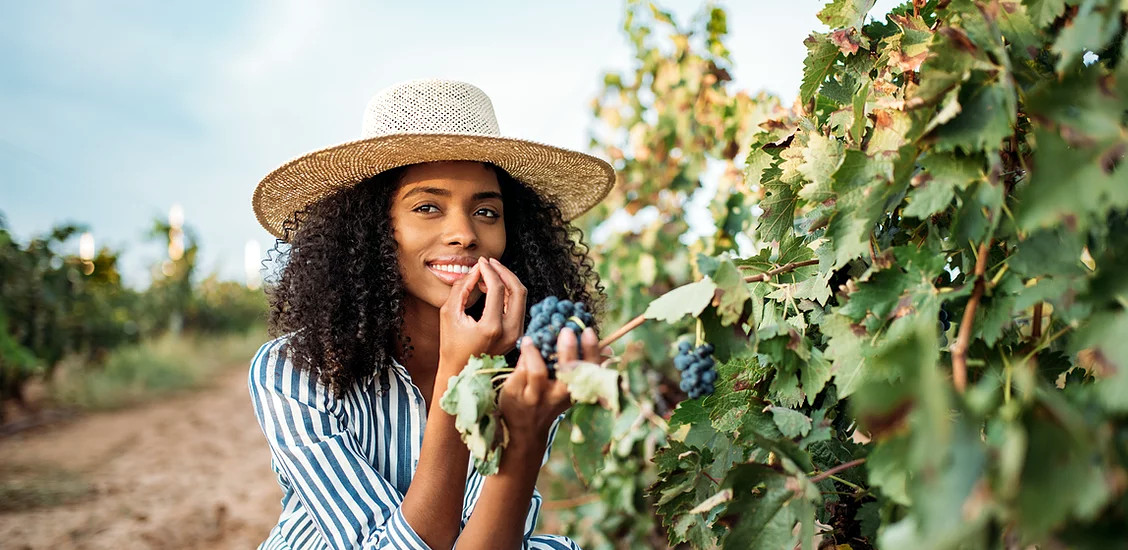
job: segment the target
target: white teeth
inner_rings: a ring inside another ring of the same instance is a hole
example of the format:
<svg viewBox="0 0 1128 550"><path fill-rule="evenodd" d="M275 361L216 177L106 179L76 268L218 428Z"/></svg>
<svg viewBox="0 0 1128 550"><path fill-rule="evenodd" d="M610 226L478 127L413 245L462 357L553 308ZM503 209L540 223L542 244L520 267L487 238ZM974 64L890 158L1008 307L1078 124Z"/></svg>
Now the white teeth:
<svg viewBox="0 0 1128 550"><path fill-rule="evenodd" d="M465 274L469 272L471 268L468 266L449 264L434 264L432 267L437 270L454 273L458 273Z"/></svg>

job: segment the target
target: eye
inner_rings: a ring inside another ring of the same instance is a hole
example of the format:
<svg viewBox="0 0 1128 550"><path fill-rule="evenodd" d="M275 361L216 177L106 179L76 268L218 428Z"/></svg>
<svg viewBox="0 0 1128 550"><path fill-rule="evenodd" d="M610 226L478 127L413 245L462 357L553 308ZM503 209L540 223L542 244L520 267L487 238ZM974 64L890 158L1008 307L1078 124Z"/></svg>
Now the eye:
<svg viewBox="0 0 1128 550"><path fill-rule="evenodd" d="M413 212L428 213L433 213L438 212L437 206L430 204L423 204L413 209Z"/></svg>
<svg viewBox="0 0 1128 550"><path fill-rule="evenodd" d="M483 207L479 209L474 213L477 215L482 215L488 218L493 219L500 218L500 214L492 208Z"/></svg>

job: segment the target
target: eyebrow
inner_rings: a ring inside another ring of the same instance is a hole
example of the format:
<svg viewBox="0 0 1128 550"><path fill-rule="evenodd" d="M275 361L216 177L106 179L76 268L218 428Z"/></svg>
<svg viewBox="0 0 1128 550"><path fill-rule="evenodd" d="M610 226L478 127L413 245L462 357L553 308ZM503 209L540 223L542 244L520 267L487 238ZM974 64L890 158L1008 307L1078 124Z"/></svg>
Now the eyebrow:
<svg viewBox="0 0 1128 550"><path fill-rule="evenodd" d="M412 189L405 194L401 200L405 200L414 195L422 193L446 197L453 196L450 190L434 187L419 186ZM503 198L500 192L491 191L475 193L470 200L480 200L492 198L501 199Z"/></svg>

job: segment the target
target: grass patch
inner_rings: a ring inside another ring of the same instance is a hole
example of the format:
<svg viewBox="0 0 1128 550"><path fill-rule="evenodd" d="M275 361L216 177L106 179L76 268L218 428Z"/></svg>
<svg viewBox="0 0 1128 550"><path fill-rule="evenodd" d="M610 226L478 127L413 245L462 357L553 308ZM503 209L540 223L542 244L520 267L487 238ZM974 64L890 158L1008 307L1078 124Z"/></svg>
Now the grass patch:
<svg viewBox="0 0 1128 550"><path fill-rule="evenodd" d="M80 501L93 495L94 491L93 486L77 473L47 463L29 464L0 464L0 513L21 511L29 509L55 506Z"/></svg>
<svg viewBox="0 0 1128 550"><path fill-rule="evenodd" d="M175 335L169 334L133 345L123 346L112 351L103 365L90 365L75 361L69 361L62 365L51 391L53 400L62 405L91 410L112 409L135 404L152 398L206 386L217 373L228 367L248 365L254 353L268 338L262 326L243 333L224 335Z"/></svg>

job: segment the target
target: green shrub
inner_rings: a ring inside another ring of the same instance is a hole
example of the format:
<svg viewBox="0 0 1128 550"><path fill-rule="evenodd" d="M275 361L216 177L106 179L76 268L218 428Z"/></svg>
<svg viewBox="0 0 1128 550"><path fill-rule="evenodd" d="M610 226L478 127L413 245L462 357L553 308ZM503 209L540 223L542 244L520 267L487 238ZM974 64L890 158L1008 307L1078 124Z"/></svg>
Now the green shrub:
<svg viewBox="0 0 1128 550"><path fill-rule="evenodd" d="M152 398L206 386L225 369L246 366L255 351L268 337L260 326L243 332L223 335L167 334L135 344L122 346L109 353L102 366L91 366L74 357L68 359L52 386L53 399L60 404L86 409L111 409L138 403Z"/></svg>

